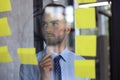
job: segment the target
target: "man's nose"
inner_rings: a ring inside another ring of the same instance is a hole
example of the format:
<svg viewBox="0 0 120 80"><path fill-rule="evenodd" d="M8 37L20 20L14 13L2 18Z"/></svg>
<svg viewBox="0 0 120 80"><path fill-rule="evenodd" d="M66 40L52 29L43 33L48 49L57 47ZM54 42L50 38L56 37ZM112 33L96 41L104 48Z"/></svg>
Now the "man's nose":
<svg viewBox="0 0 120 80"><path fill-rule="evenodd" d="M50 24L48 24L48 27L46 29L47 32L53 32L53 26Z"/></svg>

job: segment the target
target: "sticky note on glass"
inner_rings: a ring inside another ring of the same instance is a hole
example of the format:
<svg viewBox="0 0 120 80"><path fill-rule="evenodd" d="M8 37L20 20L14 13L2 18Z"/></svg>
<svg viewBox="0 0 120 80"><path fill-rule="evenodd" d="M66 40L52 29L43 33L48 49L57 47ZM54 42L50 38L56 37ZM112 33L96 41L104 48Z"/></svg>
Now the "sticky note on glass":
<svg viewBox="0 0 120 80"><path fill-rule="evenodd" d="M11 62L13 61L8 50L8 47L7 46L4 46L0 47L0 63Z"/></svg>
<svg viewBox="0 0 120 80"><path fill-rule="evenodd" d="M11 8L11 4L10 0L0 0L0 12L9 11L13 8Z"/></svg>
<svg viewBox="0 0 120 80"><path fill-rule="evenodd" d="M96 78L95 73L96 72L95 69L95 60L75 60L74 65L75 70L75 74L77 78L90 78L95 79Z"/></svg>
<svg viewBox="0 0 120 80"><path fill-rule="evenodd" d="M0 18L0 36L7 36L11 35L11 31L8 23L8 19L6 18Z"/></svg>
<svg viewBox="0 0 120 80"><path fill-rule="evenodd" d="M94 35L89 36L85 35L80 35L82 36L76 36L76 40L75 45L76 47L75 51L76 55L85 56L96 56L96 36Z"/></svg>
<svg viewBox="0 0 120 80"><path fill-rule="evenodd" d="M75 9L75 27L79 29L83 29L94 28L96 27L96 23L95 12L95 8L79 8Z"/></svg>
<svg viewBox="0 0 120 80"><path fill-rule="evenodd" d="M18 48L17 53L18 51L18 54L21 64L28 64L37 65L38 63L36 56L36 52L35 48Z"/></svg>
<svg viewBox="0 0 120 80"><path fill-rule="evenodd" d="M77 3L89 3L96 2L96 0L77 0Z"/></svg>

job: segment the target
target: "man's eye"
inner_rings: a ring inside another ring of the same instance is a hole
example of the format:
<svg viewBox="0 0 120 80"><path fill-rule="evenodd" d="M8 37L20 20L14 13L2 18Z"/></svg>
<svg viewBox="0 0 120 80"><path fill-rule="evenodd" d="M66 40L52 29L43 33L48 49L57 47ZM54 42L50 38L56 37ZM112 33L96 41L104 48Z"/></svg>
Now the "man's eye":
<svg viewBox="0 0 120 80"><path fill-rule="evenodd" d="M47 27L47 23L42 23L42 27Z"/></svg>
<svg viewBox="0 0 120 80"><path fill-rule="evenodd" d="M56 22L54 22L52 23L54 27L57 27L59 24Z"/></svg>

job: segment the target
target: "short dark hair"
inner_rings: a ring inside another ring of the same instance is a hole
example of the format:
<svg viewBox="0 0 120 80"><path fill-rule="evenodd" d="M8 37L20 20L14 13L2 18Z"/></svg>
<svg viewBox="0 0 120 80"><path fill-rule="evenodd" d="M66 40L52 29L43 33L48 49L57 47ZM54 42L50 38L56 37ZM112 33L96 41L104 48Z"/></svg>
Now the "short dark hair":
<svg viewBox="0 0 120 80"><path fill-rule="evenodd" d="M61 4L49 3L51 4L47 4L45 7L51 6L52 7L61 7L65 8L65 6Z"/></svg>
<svg viewBox="0 0 120 80"><path fill-rule="evenodd" d="M48 4L43 8L43 9L41 13L42 16L45 12L45 9L48 7L62 7L64 9L63 14L65 17L65 6L61 4L57 4L52 3Z"/></svg>

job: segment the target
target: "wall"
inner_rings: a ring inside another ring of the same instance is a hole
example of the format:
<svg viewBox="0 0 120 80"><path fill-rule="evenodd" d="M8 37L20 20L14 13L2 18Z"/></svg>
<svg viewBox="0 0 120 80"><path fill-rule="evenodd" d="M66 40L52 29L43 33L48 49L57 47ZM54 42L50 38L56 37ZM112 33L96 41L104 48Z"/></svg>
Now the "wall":
<svg viewBox="0 0 120 80"><path fill-rule="evenodd" d="M0 46L5 46L6 44L9 48L9 51L13 59L13 62L9 63L0 63L0 80L19 80L19 70L20 62L18 58L17 52L17 48L22 47L34 47L33 36L33 0L11 0L12 10L13 11L11 11L0 13L0 18L5 17L9 18L8 19L9 24L12 32L12 35L5 37L0 37Z"/></svg>

